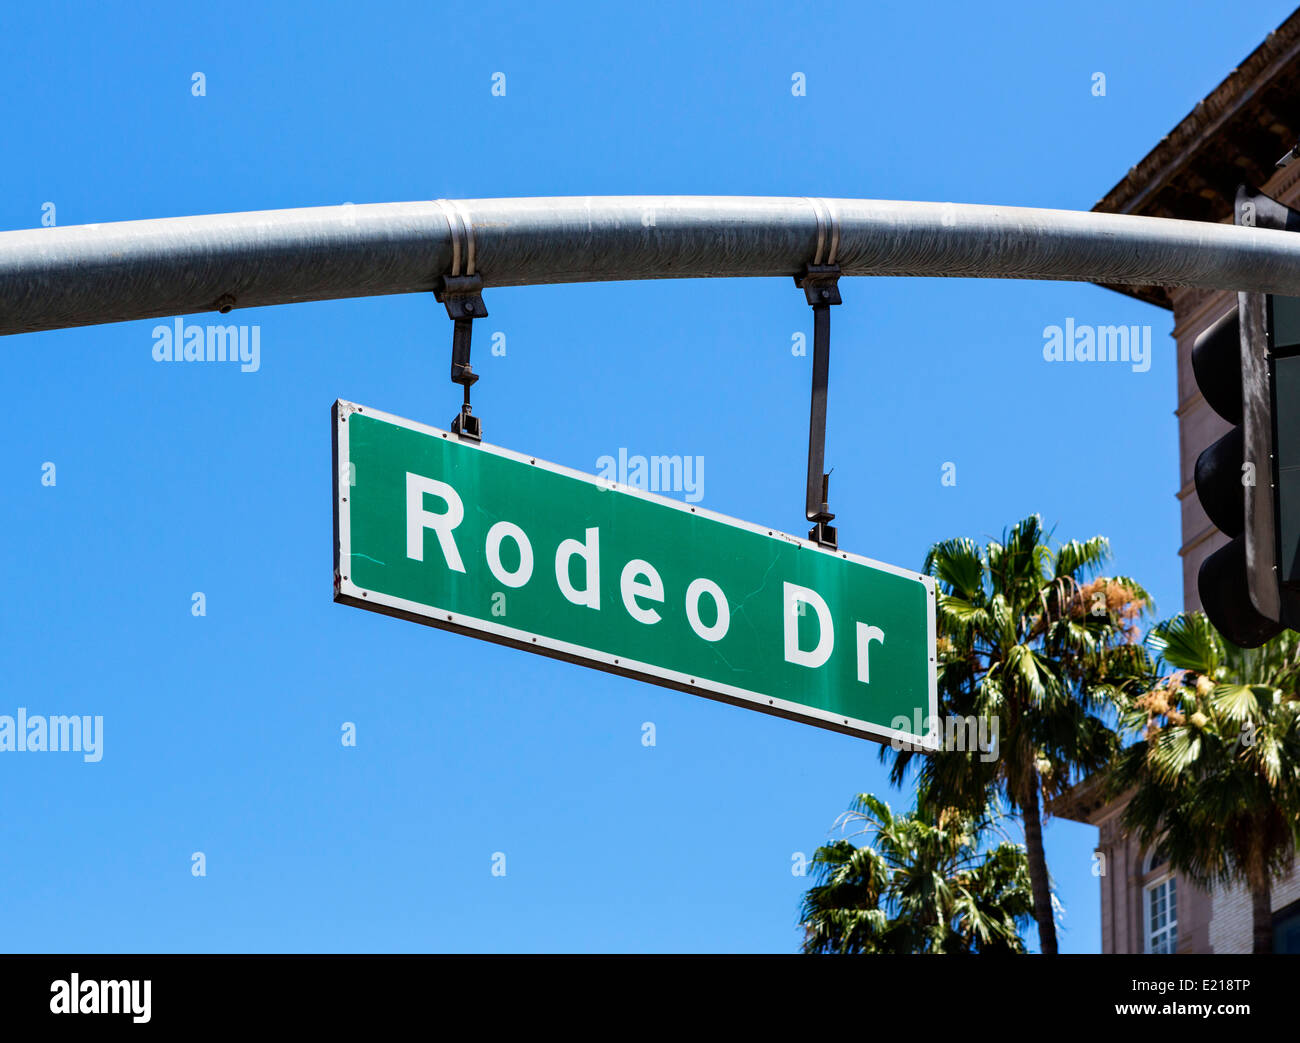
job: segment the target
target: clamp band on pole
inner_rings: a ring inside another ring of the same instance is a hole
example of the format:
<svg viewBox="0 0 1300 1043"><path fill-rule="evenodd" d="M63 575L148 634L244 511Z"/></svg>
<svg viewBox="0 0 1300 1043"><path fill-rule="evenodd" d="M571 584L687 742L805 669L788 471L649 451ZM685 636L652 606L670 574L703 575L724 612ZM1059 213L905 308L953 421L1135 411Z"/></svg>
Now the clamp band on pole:
<svg viewBox="0 0 1300 1043"><path fill-rule="evenodd" d="M450 274L441 276L434 291L436 300L444 304L454 324L450 380L463 386L463 400L461 411L451 422L451 431L464 440L479 442L482 436L481 419L472 414L470 388L480 377L472 371L471 357L472 320L488 315L481 294L483 284L481 276L475 272L475 245L472 222L454 201L438 200L438 204L447 218L452 245L452 270ZM461 273L463 258L465 273Z"/></svg>
<svg viewBox="0 0 1300 1043"><path fill-rule="evenodd" d="M830 306L842 304L838 283L840 269L836 261L839 244L839 221L828 201L810 198L817 221L817 245L812 263L806 265L803 273L795 277L796 286L803 289L814 314L814 346L809 428L809 444L805 510L806 519L814 523L808 537L823 547L837 548L837 530L829 524L836 516L829 511L829 474L824 471L825 436L830 342Z"/></svg>

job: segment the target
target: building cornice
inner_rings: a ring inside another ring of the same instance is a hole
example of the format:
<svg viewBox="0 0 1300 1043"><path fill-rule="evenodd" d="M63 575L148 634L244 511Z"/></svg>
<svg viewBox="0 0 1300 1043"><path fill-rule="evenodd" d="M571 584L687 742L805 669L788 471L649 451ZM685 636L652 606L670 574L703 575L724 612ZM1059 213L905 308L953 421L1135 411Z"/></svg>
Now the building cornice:
<svg viewBox="0 0 1300 1043"><path fill-rule="evenodd" d="M1275 161L1294 146L1300 133L1300 119L1294 116L1294 100L1300 91L1300 10L1295 11L1145 156L1093 207L1093 211L1221 222L1231 221L1236 187L1245 182L1277 196L1300 181L1300 169L1275 170ZM1156 286L1108 287L1166 308L1173 308L1168 288Z"/></svg>

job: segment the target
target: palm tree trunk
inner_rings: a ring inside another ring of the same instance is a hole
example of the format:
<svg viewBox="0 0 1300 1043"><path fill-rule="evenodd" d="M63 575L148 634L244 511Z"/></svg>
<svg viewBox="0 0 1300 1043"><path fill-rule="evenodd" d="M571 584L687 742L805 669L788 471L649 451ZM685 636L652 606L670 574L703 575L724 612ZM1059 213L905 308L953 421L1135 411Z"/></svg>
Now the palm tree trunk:
<svg viewBox="0 0 1300 1043"><path fill-rule="evenodd" d="M1020 803L1023 820L1029 875L1033 898L1034 916L1037 923L1041 953L1045 955L1056 955L1058 950L1056 933L1051 901L1050 882L1043 845L1039 796L1039 779L1036 770L1030 768Z"/></svg>
<svg viewBox="0 0 1300 1043"><path fill-rule="evenodd" d="M1271 882L1267 868L1251 874L1250 889L1252 900L1253 954L1271 953L1273 939L1271 901Z"/></svg>

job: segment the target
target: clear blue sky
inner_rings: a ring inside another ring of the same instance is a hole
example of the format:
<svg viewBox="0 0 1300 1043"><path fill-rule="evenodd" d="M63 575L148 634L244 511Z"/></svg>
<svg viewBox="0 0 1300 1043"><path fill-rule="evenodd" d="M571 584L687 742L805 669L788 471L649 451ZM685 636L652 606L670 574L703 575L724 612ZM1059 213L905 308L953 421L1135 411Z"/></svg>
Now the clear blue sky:
<svg viewBox="0 0 1300 1043"><path fill-rule="evenodd" d="M460 399L446 378L451 324L430 295L240 310L232 319L261 325L261 370L153 362L150 320L5 339L7 435L0 457L5 592L0 602L0 711L104 715L104 760L45 754L0 755L0 892L7 896L0 949L37 951L794 950L799 940L793 852L812 852L857 791L888 792L874 744L332 604L330 404L340 397L443 427ZM0 15L0 228L33 228L53 201L59 225L246 210L451 197L664 193L845 196L1089 208L1289 13L1287 3L932 4L441 4L7 5ZM1167 613L1181 607L1174 362L1169 313L1090 285L956 280L848 280L835 313L827 456L844 548L917 569L931 541L962 534L982 538L1037 510L1065 537L1110 536L1118 570L1142 578ZM801 533L810 358L791 357L791 334L812 327L802 295L785 279L586 285L490 290L487 329L507 334L505 358L477 351L475 400L490 441L589 472L616 451L704 456L704 507ZM1100 949L1093 828L1053 821L1048 856L1065 908L1063 951ZM1042 329L1065 322L1153 326L1151 370L1044 363ZM358 747L340 745L341 722L356 722ZM807 97L791 96L792 73L807 74ZM656 723L657 747L640 745L644 721ZM943 463L957 464L957 486L940 485ZM491 96L492 73L506 73L506 97ZM495 851L507 854L506 877L490 874ZM206 594L207 616L191 615L193 592ZM1106 97L1091 94L1093 72L1106 73ZM43 462L56 463L56 486L41 485ZM206 97L190 93L193 72L205 73ZM206 854L207 877L191 876L196 851Z"/></svg>

